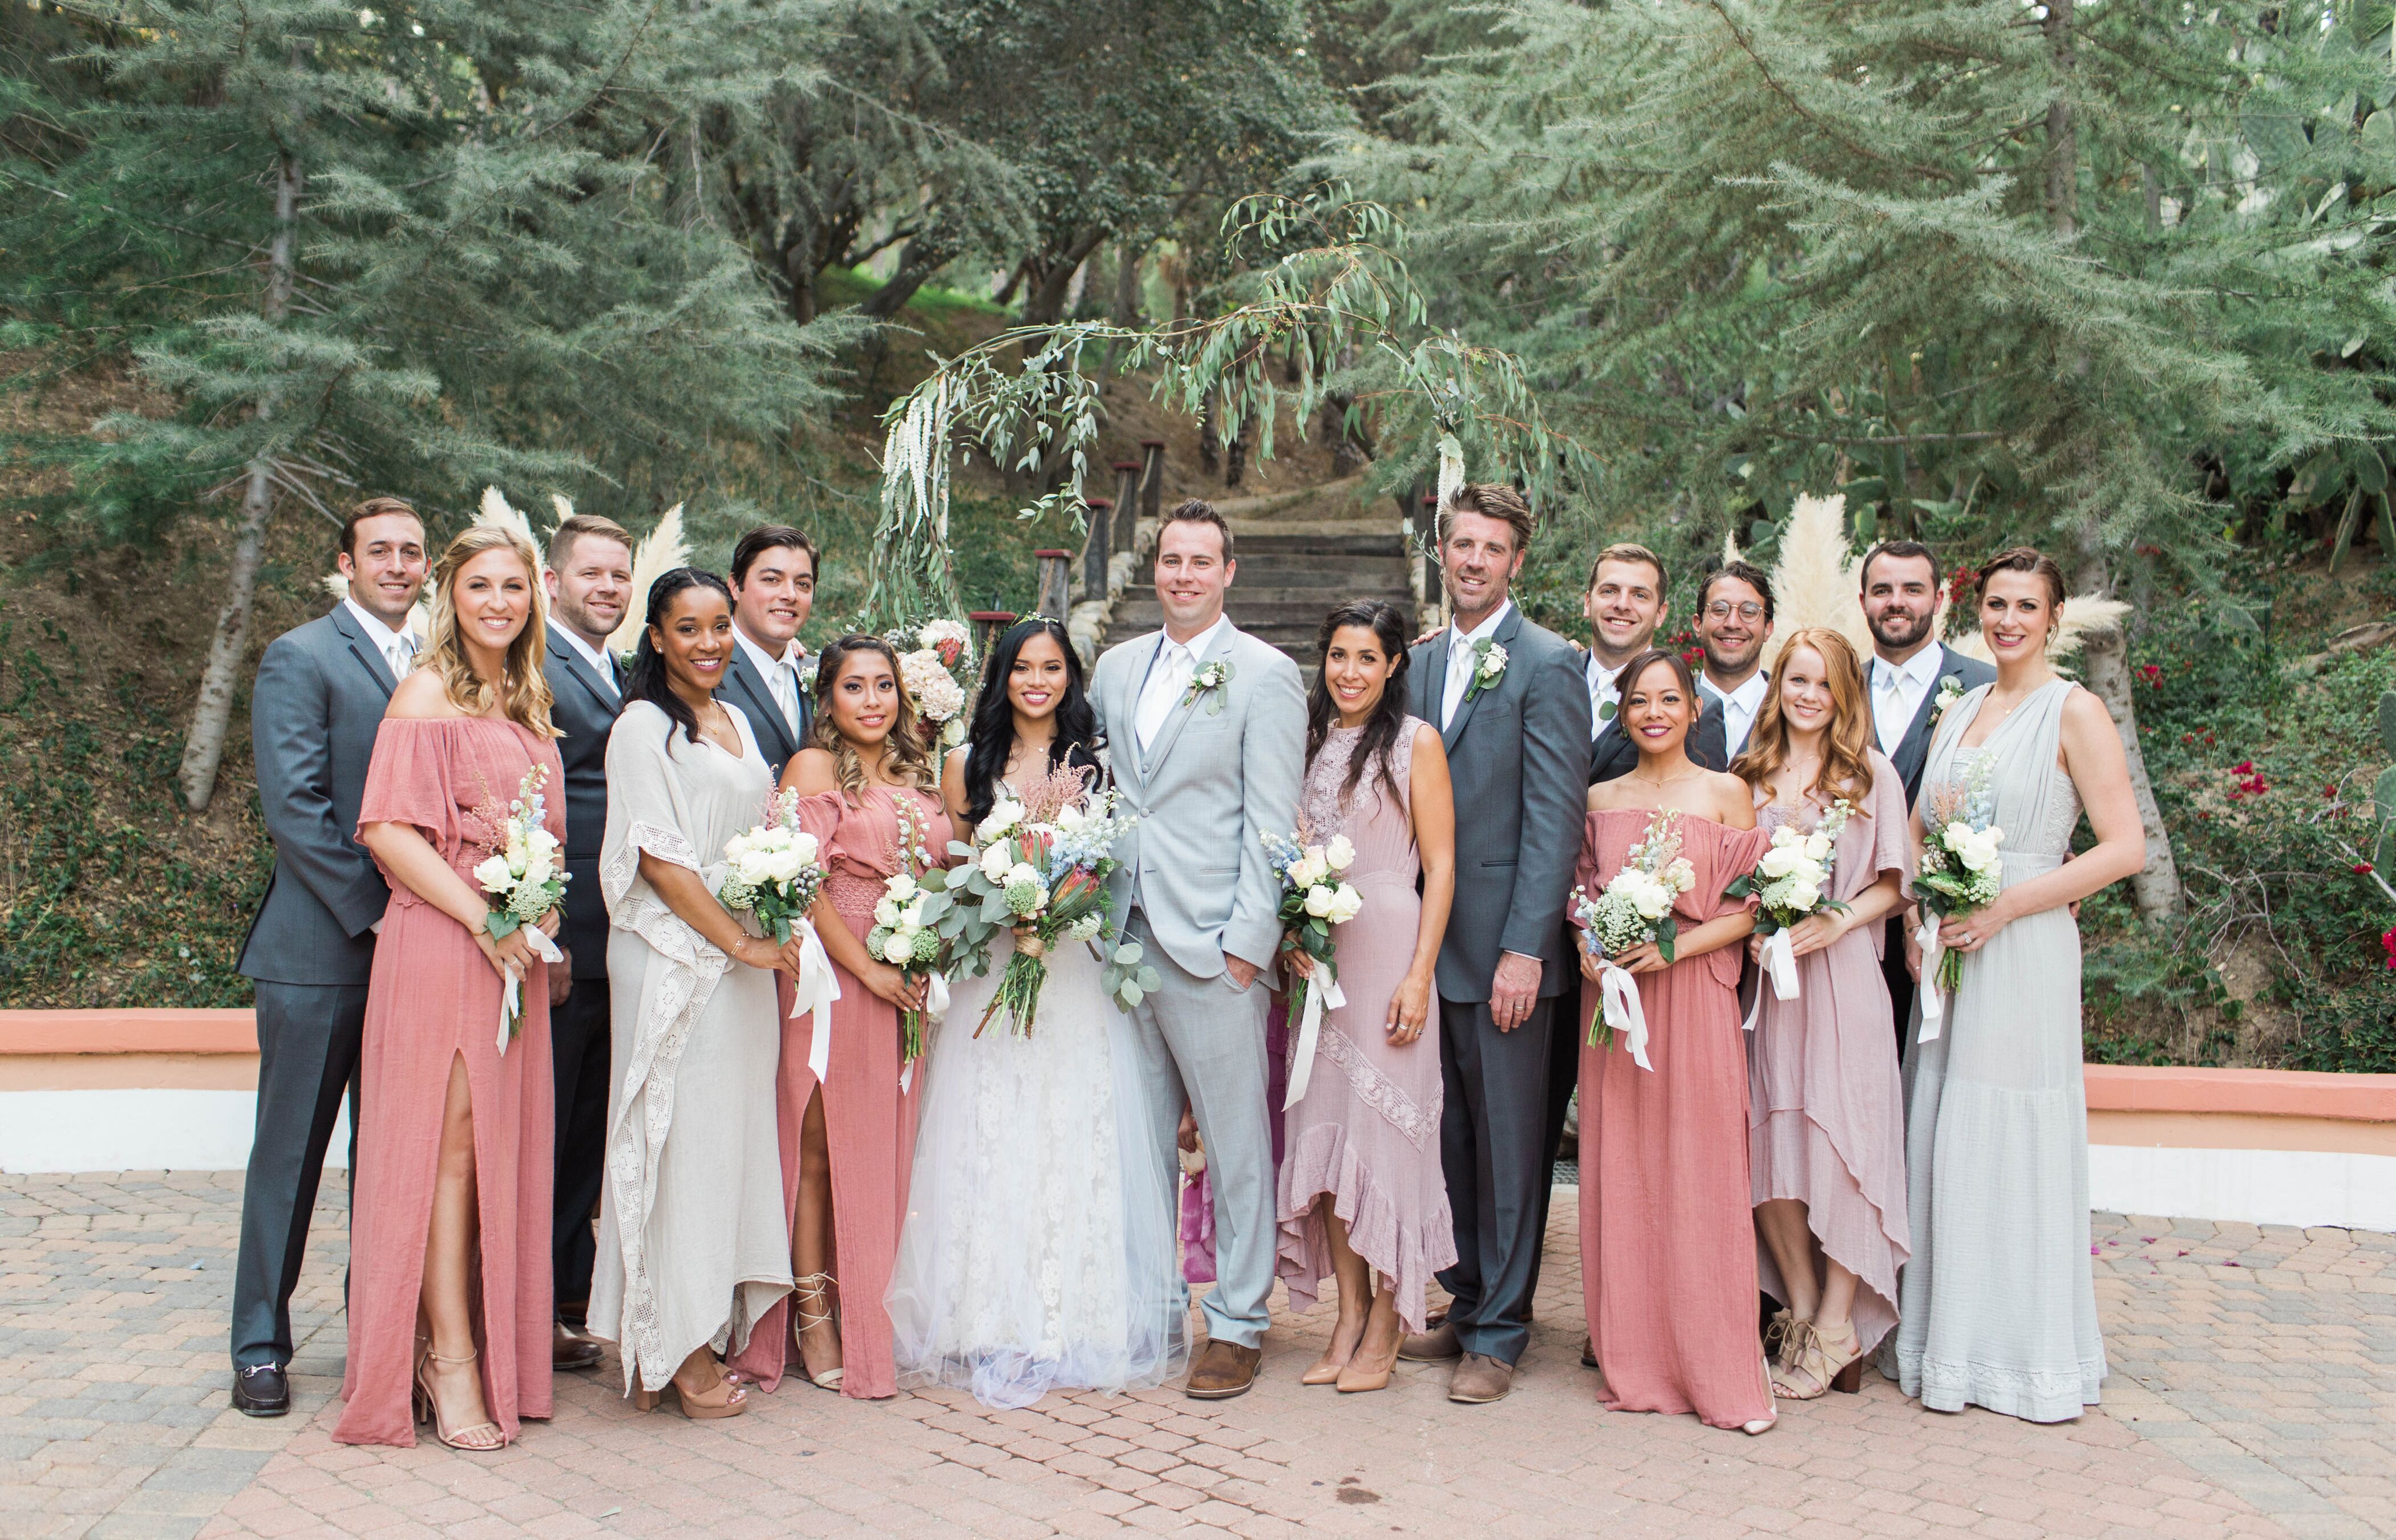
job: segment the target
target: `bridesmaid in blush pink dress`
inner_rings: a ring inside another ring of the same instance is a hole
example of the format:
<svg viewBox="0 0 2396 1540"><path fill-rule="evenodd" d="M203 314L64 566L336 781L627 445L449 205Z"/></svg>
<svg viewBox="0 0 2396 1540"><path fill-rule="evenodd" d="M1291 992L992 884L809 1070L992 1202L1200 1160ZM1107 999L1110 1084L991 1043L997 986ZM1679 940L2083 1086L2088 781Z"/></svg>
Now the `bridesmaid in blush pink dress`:
<svg viewBox="0 0 2396 1540"><path fill-rule="evenodd" d="M799 791L801 822L819 842L828 877L811 916L835 968L842 996L832 1006L827 1075L819 1085L808 1069L804 1043L783 1054L779 1082L785 1189L792 1215L792 1294L764 1316L733 1370L767 1391L778 1387L795 1341L800 1370L814 1385L861 1400L897 1394L892 1325L885 1306L905 1212L921 1086L920 1066L902 1089L901 1011L925 1005L925 980L868 955L865 943L888 876L944 863L952 828L938 790L927 731L905 695L893 649L877 637L849 634L826 647L819 668L813 740L784 767L783 788Z"/></svg>
<svg viewBox="0 0 2396 1540"><path fill-rule="evenodd" d="M530 770L546 771L545 828L563 842L562 765L550 723L537 551L519 535L480 524L453 539L437 565L427 656L394 692L379 735L362 804L359 838L390 878L392 896L377 947L365 1026L342 1414L333 1435L339 1442L414 1445L416 1420L429 1413L436 1437L452 1448L486 1453L515 1438L522 1419L551 1415L552 1090L546 971L522 928L494 941L486 896L470 873L500 845L507 811ZM504 970L521 976L516 1036L502 1048L499 1030ZM559 916L553 909L539 927L552 935Z"/></svg>
<svg viewBox="0 0 2396 1540"><path fill-rule="evenodd" d="M1648 1070L1634 1063L1625 1031L1603 1047L1589 1042L1600 991L1589 991L1579 1077L1582 1112L1580 1211L1584 1290L1591 1343L1605 1380L1604 1402L1610 1410L1696 1414L1708 1425L1763 1433L1776 1417L1765 1363L1755 1335L1757 1277L1748 1166L1746 1059L1737 987L1752 912L1721 894L1765 848L1745 782L1693 764L1684 749L1697 711L1695 681L1678 655L1651 650L1630 661L1621 675L1620 718L1641 755L1631 773L1591 788L1577 883L1593 896L1618 871L1661 810L1675 811L1680 856L1693 867L1694 883L1676 901L1675 961L1666 963L1653 942L1623 951L1610 961L1633 975L1647 1027ZM1583 951L1583 976L1599 978L1599 961Z"/></svg>

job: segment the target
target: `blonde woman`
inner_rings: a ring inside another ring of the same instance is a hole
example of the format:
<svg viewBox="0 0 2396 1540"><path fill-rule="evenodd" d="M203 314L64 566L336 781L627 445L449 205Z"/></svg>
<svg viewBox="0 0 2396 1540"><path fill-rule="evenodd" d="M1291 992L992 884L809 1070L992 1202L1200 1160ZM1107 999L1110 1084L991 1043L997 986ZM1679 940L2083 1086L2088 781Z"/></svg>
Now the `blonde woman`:
<svg viewBox="0 0 2396 1540"><path fill-rule="evenodd" d="M552 1102L545 965L524 928L495 938L486 896L470 874L501 843L507 812L530 771L547 773L546 830L562 843L564 802L543 660L545 630L539 552L512 531L477 524L452 539L435 568L429 646L415 670L394 691L378 737L362 803L358 837L388 877L392 892L375 954L364 1029L344 1409L334 1436L343 1442L413 1445L417 1417L429 1415L442 1443L473 1453L497 1450L551 1410ZM504 981L521 979L518 1033L502 1050L498 1034ZM537 926L553 936L560 917L553 909Z"/></svg>
<svg viewBox="0 0 2396 1540"><path fill-rule="evenodd" d="M801 1372L817 1387L863 1400L897 1394L893 1325L885 1303L895 1266L908 1190L922 1079L919 1072L902 1088L901 1012L924 1007L925 981L869 954L865 943L889 875L945 862L951 830L924 725L904 691L894 649L878 637L851 634L824 648L818 675L811 744L787 762L781 787L799 792L802 824L819 840L827 878L811 917L836 970L841 995L832 1007L827 1074L820 1085L808 1070L805 1052L784 1053L779 1079L785 1182L792 1212L792 1324L783 1328L783 1305L767 1314L733 1366L741 1376L774 1389L794 1343Z"/></svg>
<svg viewBox="0 0 2396 1540"><path fill-rule="evenodd" d="M1778 657L1748 745L1731 770L1753 789L1759 829L1814 830L1839 822L1823 897L1844 908L1821 909L1789 932L1801 992L1785 1002L1764 981L1756 1029L1749 1044L1750 1173L1759 1234L1761 1287L1782 1304L1770 1331L1776 1396L1800 1401L1857 1388L1862 1360L1895 1325L1897 1271L1910 1254L1903 1166L1904 1123L1889 998L1878 955L1911 861L1902 778L1876 747L1862 669L1851 644L1835 631L1811 627L1790 636Z"/></svg>

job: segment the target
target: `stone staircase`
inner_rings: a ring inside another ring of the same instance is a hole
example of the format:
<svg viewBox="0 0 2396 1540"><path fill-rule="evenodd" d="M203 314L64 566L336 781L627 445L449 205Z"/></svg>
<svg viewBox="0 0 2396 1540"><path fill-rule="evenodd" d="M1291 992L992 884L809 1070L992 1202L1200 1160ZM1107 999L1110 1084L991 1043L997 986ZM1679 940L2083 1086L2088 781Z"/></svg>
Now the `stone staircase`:
<svg viewBox="0 0 2396 1540"><path fill-rule="evenodd" d="M1237 568L1226 610L1237 626L1278 648L1297 661L1310 688L1318 669L1315 638L1324 616L1339 603L1374 598L1394 604L1408 614L1410 638L1416 603L1405 536L1389 498L1364 494L1360 477L1286 493L1221 501L1216 505L1232 524ZM1143 526L1138 580L1120 593L1108 628L1108 641L1119 641L1160 627L1163 614L1151 578L1151 529Z"/></svg>

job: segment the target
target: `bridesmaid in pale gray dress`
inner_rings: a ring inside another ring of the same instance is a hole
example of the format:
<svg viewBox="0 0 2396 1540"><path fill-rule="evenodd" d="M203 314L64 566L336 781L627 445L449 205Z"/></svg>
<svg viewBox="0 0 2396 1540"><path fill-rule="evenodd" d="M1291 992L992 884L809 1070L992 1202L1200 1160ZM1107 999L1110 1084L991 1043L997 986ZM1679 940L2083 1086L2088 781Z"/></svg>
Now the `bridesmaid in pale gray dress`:
<svg viewBox="0 0 2396 1540"><path fill-rule="evenodd" d="M1961 1411L1967 1403L2034 1421L2071 1420L2097 1401L2106 1368L2093 1294L2083 1069L2080 940L2069 905L2141 870L2146 847L2123 748L2110 716L2095 696L2056 674L2045 655L2064 600L2062 575L2052 560L2024 547L2000 554L1980 570L1979 625L1999 669L1996 683L1966 694L1941 719L1927 762L1921 807L1946 787L1963 787L1986 758L1996 826L2003 830L2002 893L1990 907L1945 921L1939 942L1963 953L1961 979L1938 1036L1910 1045L1905 1060L1911 1256L1900 1281L1899 1323L1883 1357L1906 1392L1932 1410ZM2084 803L2096 843L2070 860L2071 835Z"/></svg>
<svg viewBox="0 0 2396 1540"><path fill-rule="evenodd" d="M1323 671L1310 697L1309 760L1300 809L1314 841L1344 835L1355 849L1346 878L1364 900L1357 916L1331 931L1343 1006L1324 1012L1305 1092L1285 1116L1285 1157L1278 1175L1278 1268L1298 1311L1311 1307L1326 1278L1338 1278L1338 1309L1329 1345L1301 1381L1353 1393L1386 1387L1404 1333L1424 1330L1428 1281L1457 1259L1441 1159L1442 1074L1437 1032L1428 1034L1437 958L1454 892L1454 813L1447 763L1438 733L1404 711L1407 623L1389 604L1356 603L1333 610L1322 628ZM1292 968L1312 974L1312 959L1291 950Z"/></svg>

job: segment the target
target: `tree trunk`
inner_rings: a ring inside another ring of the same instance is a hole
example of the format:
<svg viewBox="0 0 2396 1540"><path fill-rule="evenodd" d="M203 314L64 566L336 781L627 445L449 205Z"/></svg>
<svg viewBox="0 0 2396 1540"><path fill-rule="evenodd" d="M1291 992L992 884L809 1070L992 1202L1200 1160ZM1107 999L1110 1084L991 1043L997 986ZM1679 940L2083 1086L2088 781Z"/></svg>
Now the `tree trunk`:
<svg viewBox="0 0 2396 1540"><path fill-rule="evenodd" d="M1111 319L1118 325L1132 327L1139 325L1141 287L1139 272L1146 247L1144 243L1127 238L1117 242L1117 268Z"/></svg>
<svg viewBox="0 0 2396 1540"><path fill-rule="evenodd" d="M1024 321L1027 325L1054 325L1062 318L1072 281L1093 251L1105 240L1108 232L1094 227L1078 234L1062 252L1057 254L1054 261L1037 271L1024 299Z"/></svg>
<svg viewBox="0 0 2396 1540"><path fill-rule="evenodd" d="M228 576L228 592L219 618L196 700L179 776L186 805L193 814L205 811L212 800L254 610L255 592L273 502L273 459L262 451L249 462L242 512ZM296 153L286 152L279 157L273 231L262 313L271 325L286 317L293 286L296 209L303 183L303 171ZM255 417L262 424L273 417L273 402L269 396L260 401Z"/></svg>
<svg viewBox="0 0 2396 1540"><path fill-rule="evenodd" d="M920 237L909 241L893 277L859 305L859 312L878 320L886 320L896 315L923 285L956 255L947 242Z"/></svg>

